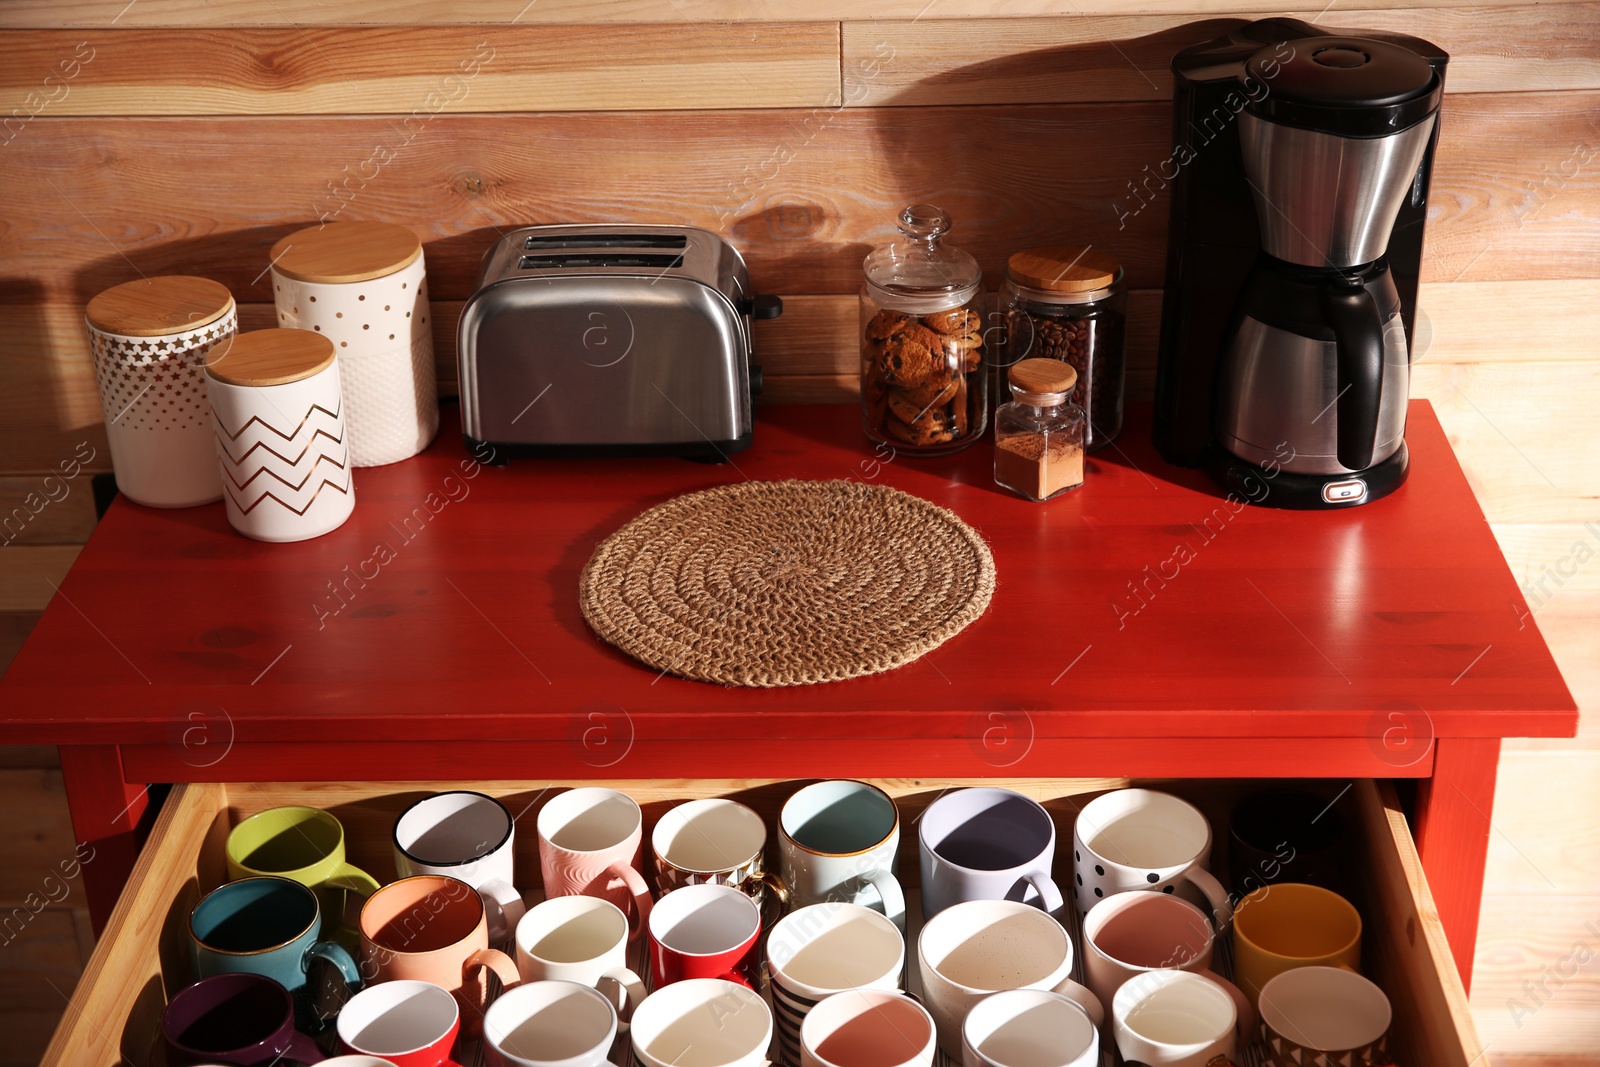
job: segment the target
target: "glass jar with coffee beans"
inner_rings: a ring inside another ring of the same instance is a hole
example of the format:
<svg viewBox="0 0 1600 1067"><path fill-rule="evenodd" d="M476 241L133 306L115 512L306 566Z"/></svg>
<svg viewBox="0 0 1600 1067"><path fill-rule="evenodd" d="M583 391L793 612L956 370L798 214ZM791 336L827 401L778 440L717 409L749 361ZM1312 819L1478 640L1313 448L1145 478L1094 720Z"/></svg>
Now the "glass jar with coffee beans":
<svg viewBox="0 0 1600 1067"><path fill-rule="evenodd" d="M920 204L906 207L897 219L902 238L872 251L863 262L864 280L860 295L861 395L864 431L870 440L910 455L942 455L962 449L984 435L988 417L987 381L983 348L981 270L973 256L940 243L952 224L948 215L937 206Z"/></svg>
<svg viewBox="0 0 1600 1067"><path fill-rule="evenodd" d="M1072 401L1084 410L1088 421L1086 447L1092 450L1108 444L1121 429L1124 405L1126 296L1122 268L1113 257L1092 248L1055 246L1018 251L1009 258L1004 298L1005 334L1004 364L1008 366L1026 358L1052 358L1068 362L1078 373Z"/></svg>

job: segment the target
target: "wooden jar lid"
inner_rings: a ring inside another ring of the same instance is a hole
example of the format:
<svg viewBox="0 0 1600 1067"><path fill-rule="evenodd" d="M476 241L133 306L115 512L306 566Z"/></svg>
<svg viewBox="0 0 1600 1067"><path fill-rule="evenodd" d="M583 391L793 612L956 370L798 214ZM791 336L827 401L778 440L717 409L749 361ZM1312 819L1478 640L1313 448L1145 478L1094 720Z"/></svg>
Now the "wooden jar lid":
<svg viewBox="0 0 1600 1067"><path fill-rule="evenodd" d="M279 240L270 251L274 271L304 282L339 284L366 281L390 275L408 266L422 254L421 241L412 230L403 225L375 222L336 222L302 229Z"/></svg>
<svg viewBox="0 0 1600 1067"><path fill-rule="evenodd" d="M1008 276L1018 284L1042 291L1064 293L1083 293L1108 288L1113 284L1121 267L1113 256L1094 250L1075 246L1044 246L1014 253L1008 260Z"/></svg>
<svg viewBox="0 0 1600 1067"><path fill-rule="evenodd" d="M336 350L329 339L311 331L280 328L273 328L237 334L214 347L206 356L206 369L209 376L217 381L237 386L258 387L282 385L306 379L322 371L334 363Z"/></svg>
<svg viewBox="0 0 1600 1067"><path fill-rule="evenodd" d="M138 337L165 336L201 328L221 318L234 308L234 302L227 288L219 282L200 277L175 275L143 278L116 285L98 294L87 305L86 316L92 327L106 333Z"/></svg>
<svg viewBox="0 0 1600 1067"><path fill-rule="evenodd" d="M1008 381L1012 386L1029 393L1067 393L1075 388L1078 376L1074 367L1062 360L1036 357L1022 360L1011 366L1008 372Z"/></svg>

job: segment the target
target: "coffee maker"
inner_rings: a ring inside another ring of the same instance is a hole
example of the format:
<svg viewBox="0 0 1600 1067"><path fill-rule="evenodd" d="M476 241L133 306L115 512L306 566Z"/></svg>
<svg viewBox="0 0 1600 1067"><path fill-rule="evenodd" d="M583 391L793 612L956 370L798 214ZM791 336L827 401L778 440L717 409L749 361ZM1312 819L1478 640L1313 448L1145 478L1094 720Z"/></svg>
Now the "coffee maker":
<svg viewBox="0 0 1600 1067"><path fill-rule="evenodd" d="M1408 459L1403 436L1409 385L1409 358L1428 193L1447 55L1429 42L1399 35L1321 29L1296 20L1270 19L1238 25L1222 37L1185 49L1174 58L1175 98L1168 257L1158 370L1154 437L1161 454L1178 465L1205 466L1222 486L1271 506L1335 509L1362 504L1394 491L1406 478Z"/></svg>

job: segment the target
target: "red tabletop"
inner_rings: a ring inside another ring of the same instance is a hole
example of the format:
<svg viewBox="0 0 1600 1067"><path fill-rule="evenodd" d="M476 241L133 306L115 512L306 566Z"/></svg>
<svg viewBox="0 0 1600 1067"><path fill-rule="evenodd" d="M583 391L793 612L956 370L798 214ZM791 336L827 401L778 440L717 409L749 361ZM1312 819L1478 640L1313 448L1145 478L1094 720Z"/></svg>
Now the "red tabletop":
<svg viewBox="0 0 1600 1067"><path fill-rule="evenodd" d="M296 545L254 543L230 530L221 505L162 511L116 500L0 687L0 742L157 745L179 741L188 725L224 714L234 743L572 739L625 718L629 738L688 742L972 740L996 723L1036 738L1381 738L1393 721L1443 737L1562 736L1575 731L1576 709L1428 403L1411 403L1412 480L1391 498L1340 512L1290 512L1227 501L1202 473L1165 466L1149 445L1148 408L1136 408L1117 444L1092 456L1084 488L1042 505L1018 499L993 485L989 444L941 460L875 457L848 406L778 406L761 411L753 448L720 467L673 459L515 462L503 469L475 465L449 411L434 446L412 461L356 472L356 513L339 531ZM596 640L577 610L577 576L596 543L644 509L682 493L748 478L874 480L944 504L983 533L995 554L999 586L985 616L920 662L869 679L777 690L732 689L661 675Z"/></svg>

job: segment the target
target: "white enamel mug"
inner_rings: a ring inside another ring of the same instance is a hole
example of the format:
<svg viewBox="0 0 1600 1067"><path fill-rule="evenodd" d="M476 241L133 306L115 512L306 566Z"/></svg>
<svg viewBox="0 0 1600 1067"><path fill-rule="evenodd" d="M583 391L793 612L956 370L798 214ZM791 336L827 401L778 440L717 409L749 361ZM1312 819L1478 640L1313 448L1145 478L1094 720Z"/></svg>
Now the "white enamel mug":
<svg viewBox="0 0 1600 1067"><path fill-rule="evenodd" d="M477 889L484 903L491 943L499 944L511 935L526 911L523 898L514 885L514 821L509 811L497 800L480 792L462 790L439 793L419 800L404 811L396 821L393 832L395 866L400 879L420 875L443 875L457 878Z"/></svg>
<svg viewBox="0 0 1600 1067"><path fill-rule="evenodd" d="M1061 924L1041 910L1017 901L977 900L953 905L927 921L918 940L918 962L923 998L938 1027L940 1047L955 1060L962 1056L962 1025L968 1013L985 997L1000 990L1025 988L1053 990L1073 1000L1099 1026L1105 1019L1104 1011L1094 994L1071 979L1073 952L1070 939Z"/></svg>
<svg viewBox="0 0 1600 1067"><path fill-rule="evenodd" d="M1183 971L1159 970L1142 974L1124 984L1113 999L1112 1016L1114 1038L1124 1061L1141 1063L1151 1067L1204 1067L1219 1054L1233 1058L1237 1047L1236 1032L1238 1019L1234 1000L1209 978Z"/></svg>
<svg viewBox="0 0 1600 1067"><path fill-rule="evenodd" d="M936 1051L936 1030L931 1016L921 1004L901 993L881 990L847 990L825 999L807 1016L800 1033L801 1044L800 1067L932 1067Z"/></svg>
<svg viewBox="0 0 1600 1067"><path fill-rule="evenodd" d="M970 1010L963 1025L963 1067L1098 1067L1100 1047L1098 1030L1079 1004L1058 993L1045 990L1017 989L998 992L982 1000Z"/></svg>
<svg viewBox="0 0 1600 1067"><path fill-rule="evenodd" d="M899 989L905 956L905 943L897 927L882 914L857 904L834 902L800 908L781 919L771 930L766 949L772 1000L780 1045L786 1064L800 1061L800 1029L815 1005L845 990L868 989L893 992Z"/></svg>
<svg viewBox="0 0 1600 1067"><path fill-rule="evenodd" d="M607 1067L609 1051L618 1031L618 1020L612 1005L592 987L564 981L541 981L520 985L501 994L485 1012L483 1030L489 1067Z"/></svg>
<svg viewBox="0 0 1600 1067"><path fill-rule="evenodd" d="M637 1067L763 1067L773 1028L771 1012L759 994L737 983L719 979L689 979L671 984L650 994L636 1011L630 1035Z"/></svg>
<svg viewBox="0 0 1600 1067"><path fill-rule="evenodd" d="M900 831L897 808L887 793L867 783L849 780L829 780L802 787L786 801L779 816L781 876L789 891L791 906L800 907L828 901L841 901L876 908L905 930L905 899L896 875Z"/></svg>
<svg viewBox="0 0 1600 1067"><path fill-rule="evenodd" d="M1172 894L1182 881L1192 883L1210 904L1218 931L1232 922L1232 906L1222 884L1206 870L1212 839L1211 827L1199 809L1174 795L1152 790L1131 788L1111 791L1088 803L1078 814L1074 829L1074 899L1082 916L1098 901L1119 892L1148 891Z"/></svg>
<svg viewBox="0 0 1600 1067"><path fill-rule="evenodd" d="M516 964L525 982L562 981L598 988L610 999L621 990L623 1028L645 995L644 982L626 965L630 933L627 918L619 908L604 899L579 895L550 898L530 908L515 930Z"/></svg>

